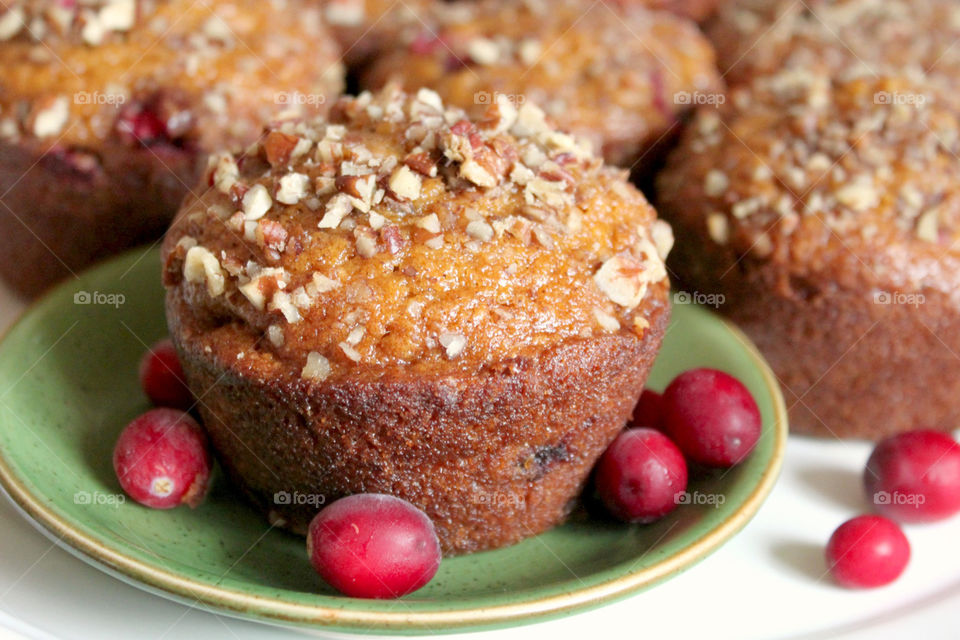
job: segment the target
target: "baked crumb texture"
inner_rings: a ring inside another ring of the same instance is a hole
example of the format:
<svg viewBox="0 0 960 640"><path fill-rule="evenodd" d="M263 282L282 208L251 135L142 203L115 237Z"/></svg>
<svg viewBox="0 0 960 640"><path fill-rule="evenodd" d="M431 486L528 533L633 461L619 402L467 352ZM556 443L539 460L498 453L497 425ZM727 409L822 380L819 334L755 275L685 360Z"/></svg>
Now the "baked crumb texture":
<svg viewBox="0 0 960 640"><path fill-rule="evenodd" d="M318 0L322 6L324 19L342 50L345 62L353 68L360 68L369 63L387 43L423 29L425 25L432 24L433 11L442 10L447 0Z"/></svg>
<svg viewBox="0 0 960 640"><path fill-rule="evenodd" d="M827 436L875 438L919 426L953 428L958 417L956 376L960 343L951 327L957 321L958 240L960 123L953 84L958 56L949 49L960 33L956 4L859 1L801 3L747 2L723 9L713 31L733 85L722 108L700 108L658 180L658 207L676 230L679 247L672 260L679 280L698 293L723 293L721 309L735 318L759 344L784 384L794 429Z"/></svg>
<svg viewBox="0 0 960 640"><path fill-rule="evenodd" d="M652 9L666 10L702 23L710 19L725 0L613 0L622 4L628 5L637 3Z"/></svg>
<svg viewBox="0 0 960 640"><path fill-rule="evenodd" d="M537 104L561 127L587 140L611 164L642 169L654 163L656 153L678 129L678 120L699 100L716 100L721 87L711 46L692 21L665 11L649 10L637 2L588 4L577 0L544 1L485 0L436 6L426 21L387 40L362 80L370 88L381 87L394 78L411 90L428 86L445 100L479 117L499 94L520 106L526 99Z"/></svg>
<svg viewBox="0 0 960 640"><path fill-rule="evenodd" d="M557 524L570 512L594 461L625 424L659 347L669 317L664 259L673 236L621 170L608 168L572 136L553 128L540 108L498 100L476 121L426 88L410 96L391 86L381 93L342 98L327 118L280 125L239 156L220 154L211 159L207 181L213 188L201 198L187 201L164 242L168 321L211 438L228 473L274 523L302 533L317 509L310 504L276 503L278 492L336 497L355 492L389 492L422 507L435 522L445 554L505 546Z"/></svg>

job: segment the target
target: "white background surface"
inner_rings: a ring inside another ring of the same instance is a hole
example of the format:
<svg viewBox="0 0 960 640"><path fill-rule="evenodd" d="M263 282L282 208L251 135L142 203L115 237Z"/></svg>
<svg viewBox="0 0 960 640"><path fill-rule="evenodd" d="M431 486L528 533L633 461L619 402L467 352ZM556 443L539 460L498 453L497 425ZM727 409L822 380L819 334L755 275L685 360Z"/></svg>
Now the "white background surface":
<svg viewBox="0 0 960 640"><path fill-rule="evenodd" d="M920 637L931 640L960 638L960 517L943 523L906 528L914 551L911 564L898 582L879 590L853 592L834 587L825 573L822 549L834 527L867 509L859 477L871 447L865 444L821 441L794 437L789 442L783 476L765 506L745 530L708 559L673 580L621 602L556 621L501 631L457 636L466 640L514 640L534 638L589 638L601 633L611 637L652 638L701 638L743 640L766 638L843 638L847 640L881 640ZM261 640L300 637L297 632L206 613L145 593L92 568L55 545L20 517L5 499L0 499L0 638L131 639L139 640L231 638ZM7 291L0 289L0 327L6 327L23 307Z"/></svg>

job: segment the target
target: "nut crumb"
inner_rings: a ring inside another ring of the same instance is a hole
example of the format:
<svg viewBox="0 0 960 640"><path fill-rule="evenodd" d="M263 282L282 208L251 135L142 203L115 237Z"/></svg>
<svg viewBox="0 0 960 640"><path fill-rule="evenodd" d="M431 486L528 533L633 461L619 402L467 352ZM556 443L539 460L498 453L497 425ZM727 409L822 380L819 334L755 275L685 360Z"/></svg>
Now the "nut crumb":
<svg viewBox="0 0 960 640"><path fill-rule="evenodd" d="M307 193L307 187L310 180L308 176L304 174L294 172L286 175L281 178L279 182L279 188L276 195L277 201L284 204L293 205L297 204Z"/></svg>
<svg viewBox="0 0 960 640"><path fill-rule="evenodd" d="M363 338L366 332L365 328L362 326L358 326L353 329L348 335L345 341L348 344L352 346L356 346Z"/></svg>
<svg viewBox="0 0 960 640"><path fill-rule="evenodd" d="M282 328L278 325L270 325L267 329L266 335L271 344L276 347L281 347L284 343L284 336Z"/></svg>
<svg viewBox="0 0 960 640"><path fill-rule="evenodd" d="M708 234L718 245L725 245L729 239L729 223L727 217L723 213L717 212L713 212L707 216L706 221Z"/></svg>
<svg viewBox="0 0 960 640"><path fill-rule="evenodd" d="M447 332L439 334L438 340L443 347L448 358L453 359L460 355L463 351L466 345L466 338L460 334Z"/></svg>
<svg viewBox="0 0 960 640"><path fill-rule="evenodd" d="M225 291L225 279L219 261L213 253L201 246L193 246L187 251L184 261L183 274L186 281L194 283L205 282L208 294L212 297L220 296Z"/></svg>
<svg viewBox="0 0 960 640"><path fill-rule="evenodd" d="M215 163L215 170L213 174L213 182L218 191L225 194L229 194L232 188L237 182L239 178L239 168L233 155L229 153L222 153L217 156L211 158L211 162Z"/></svg>
<svg viewBox="0 0 960 640"><path fill-rule="evenodd" d="M259 220L269 211L272 205L272 200L265 186L258 183L249 189L243 197L242 204L245 219L249 221Z"/></svg>
<svg viewBox="0 0 960 640"><path fill-rule="evenodd" d="M341 342L338 346L346 356L346 357L355 362L360 362L362 358L361 354L352 346L346 342Z"/></svg>
<svg viewBox="0 0 960 640"><path fill-rule="evenodd" d="M494 233L493 229L487 222L480 220L476 220L469 223L466 228L467 234L472 237L483 242L486 242L492 240Z"/></svg>
<svg viewBox="0 0 960 640"><path fill-rule="evenodd" d="M311 351L307 356L307 361L301 372L301 377L305 379L322 381L329 377L332 372L332 368L329 360L317 352Z"/></svg>
<svg viewBox="0 0 960 640"><path fill-rule="evenodd" d="M594 315L601 328L608 332L615 332L619 330L621 325L617 319L613 316L601 309L597 308L594 311Z"/></svg>
<svg viewBox="0 0 960 640"><path fill-rule="evenodd" d="M415 223L416 226L425 230L431 233L441 233L441 227L439 219L436 214L429 214L429 215L418 218Z"/></svg>
<svg viewBox="0 0 960 640"><path fill-rule="evenodd" d="M640 304L646 292L648 284L645 278L643 265L629 256L617 255L605 261L594 277L594 281L603 293L613 302L627 308L633 308Z"/></svg>
<svg viewBox="0 0 960 640"><path fill-rule="evenodd" d="M67 122L69 115L69 105L67 99L61 96L55 99L44 108L39 111L34 115L32 130L34 135L39 138L59 135L63 130Z"/></svg>
<svg viewBox="0 0 960 640"><path fill-rule="evenodd" d="M470 41L467 48L467 52L471 59L477 63L483 65L492 65L497 63L500 58L500 49L496 42L487 38L478 37Z"/></svg>
<svg viewBox="0 0 960 640"><path fill-rule="evenodd" d="M422 178L405 164L396 168L391 175L389 182L389 188L399 197L406 200L416 200L420 195L422 183Z"/></svg>
<svg viewBox="0 0 960 640"><path fill-rule="evenodd" d="M324 217L318 222L318 228L336 228L353 209L353 205L349 195L342 193L338 193L331 198L327 203Z"/></svg>

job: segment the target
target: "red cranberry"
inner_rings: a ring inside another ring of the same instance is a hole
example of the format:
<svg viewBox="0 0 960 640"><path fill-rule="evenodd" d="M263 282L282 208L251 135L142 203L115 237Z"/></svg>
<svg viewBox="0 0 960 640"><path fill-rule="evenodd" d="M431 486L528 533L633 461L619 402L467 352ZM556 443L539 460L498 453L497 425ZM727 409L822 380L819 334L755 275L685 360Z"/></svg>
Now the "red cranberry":
<svg viewBox="0 0 960 640"><path fill-rule="evenodd" d="M133 103L122 110L117 122L117 128L121 135L131 143L138 143L143 146L149 146L156 143L168 141L170 137L167 130L167 126L163 119L153 110L141 104Z"/></svg>
<svg viewBox="0 0 960 640"><path fill-rule="evenodd" d="M864 474L866 491L878 510L885 515L906 522L920 522L944 519L960 511L960 445L949 435L931 430L916 430L887 438L878 444L869 459Z"/></svg>
<svg viewBox="0 0 960 640"><path fill-rule="evenodd" d="M662 421L663 407L662 400L663 396L659 393L648 389L644 389L637 403L634 408L630 423L631 427L648 427L660 430L662 427Z"/></svg>
<svg viewBox="0 0 960 640"><path fill-rule="evenodd" d="M752 395L738 379L715 369L700 368L687 371L674 378L663 394L663 429L692 461L711 467L729 467L742 461L750 454L759 439L762 430L760 412Z"/></svg>
<svg viewBox="0 0 960 640"><path fill-rule="evenodd" d="M826 548L826 558L829 570L835 581L840 585L853 588L866 588L882 586L890 583L902 574L910 558L910 545L905 535L896 523L882 516L862 515L845 522L832 535Z"/></svg>
<svg viewBox="0 0 960 640"><path fill-rule="evenodd" d="M686 489L688 476L686 462L681 452L672 441L659 431L647 428L637 428L623 431L603 454L596 468L595 485L600 499L614 516L624 521L646 523L659 519L674 509L680 502L679 498Z"/></svg>
<svg viewBox="0 0 960 640"><path fill-rule="evenodd" d="M194 404L194 399L185 382L185 377L177 354L170 339L163 339L154 344L141 360L139 370L139 375L141 387L154 405L170 407L188 411Z"/></svg>
<svg viewBox="0 0 960 640"><path fill-rule="evenodd" d="M448 52L445 59L444 66L444 70L448 72L456 72L468 67L468 60L466 55L459 55L450 51L448 46Z"/></svg>
<svg viewBox="0 0 960 640"><path fill-rule="evenodd" d="M418 34L411 43L409 47L411 53L418 55L431 55L445 45L443 38L427 30Z"/></svg>
<svg viewBox="0 0 960 640"><path fill-rule="evenodd" d="M152 508L167 509L183 504L195 507L203 500L208 487L212 461L205 436L200 426L188 414L169 408L159 408L148 411L130 423L121 434L114 450L113 460L114 468L123 490L139 503Z"/></svg>
<svg viewBox="0 0 960 640"><path fill-rule="evenodd" d="M358 494L338 500L322 510L310 524L307 540L308 554L315 569L326 582L347 596L363 598L396 598L420 589L433 578L441 562L441 551L433 524L425 513L405 500L382 494Z"/></svg>

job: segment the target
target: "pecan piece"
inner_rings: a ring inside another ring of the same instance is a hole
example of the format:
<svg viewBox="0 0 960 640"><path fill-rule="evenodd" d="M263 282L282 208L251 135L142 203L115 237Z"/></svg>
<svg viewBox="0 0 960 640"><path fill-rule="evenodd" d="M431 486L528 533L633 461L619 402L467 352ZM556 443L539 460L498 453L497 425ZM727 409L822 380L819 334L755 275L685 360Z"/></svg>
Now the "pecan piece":
<svg viewBox="0 0 960 640"><path fill-rule="evenodd" d="M397 225L388 225L380 228L380 237L390 254L394 255L398 253L402 247L404 240L399 228Z"/></svg>
<svg viewBox="0 0 960 640"><path fill-rule="evenodd" d="M295 136L288 135L278 131L271 131L266 137L263 144L264 153L267 160L271 167L284 166L289 162L293 149L295 148L299 139Z"/></svg>
<svg viewBox="0 0 960 640"><path fill-rule="evenodd" d="M409 154L404 160L404 164L416 172L429 177L436 177L437 173L437 164L430 154L423 152Z"/></svg>

